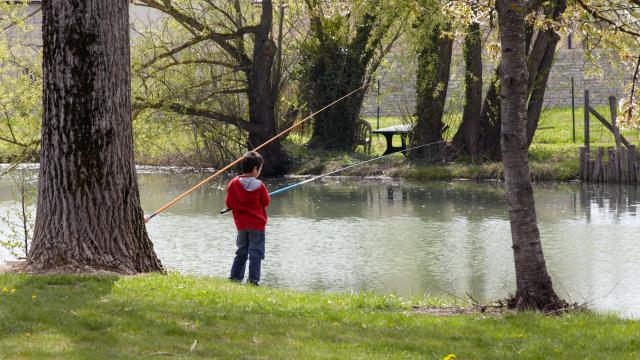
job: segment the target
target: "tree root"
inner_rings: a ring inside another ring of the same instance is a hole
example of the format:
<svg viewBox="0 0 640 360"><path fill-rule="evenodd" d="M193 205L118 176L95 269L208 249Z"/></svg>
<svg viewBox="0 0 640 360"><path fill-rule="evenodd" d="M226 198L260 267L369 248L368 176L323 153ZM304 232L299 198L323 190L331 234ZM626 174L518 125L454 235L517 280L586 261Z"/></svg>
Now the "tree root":
<svg viewBox="0 0 640 360"><path fill-rule="evenodd" d="M546 315L561 315L572 312L584 312L589 310L585 306L575 303L569 303L566 301L555 296L543 302L539 301L532 302L520 297L512 296L498 302L504 305L509 309L520 311L540 311Z"/></svg>

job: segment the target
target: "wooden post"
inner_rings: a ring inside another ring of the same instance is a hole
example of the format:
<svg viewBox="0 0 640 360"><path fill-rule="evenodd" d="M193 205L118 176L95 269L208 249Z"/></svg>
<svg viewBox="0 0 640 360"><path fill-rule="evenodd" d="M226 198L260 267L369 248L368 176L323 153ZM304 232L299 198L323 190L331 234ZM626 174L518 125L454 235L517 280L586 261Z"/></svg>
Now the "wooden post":
<svg viewBox="0 0 640 360"><path fill-rule="evenodd" d="M637 184L638 180L636 172L636 152L635 147L636 146L632 145L629 147L628 156L628 160L627 165L629 176L629 183L633 184Z"/></svg>
<svg viewBox="0 0 640 360"><path fill-rule="evenodd" d="M584 145L587 149L588 152L588 150L590 145L589 132L589 115L590 111L589 100L589 91L585 89L584 115Z"/></svg>
<svg viewBox="0 0 640 360"><path fill-rule="evenodd" d="M617 161L616 150L612 148L608 148L609 166L610 172L609 177L610 175L609 181L613 182L617 182L618 180L618 173L617 168L618 170Z"/></svg>
<svg viewBox="0 0 640 360"><path fill-rule="evenodd" d="M589 171L588 176L588 180L591 182L597 182L597 178L594 177L596 165L596 161L593 159L589 159L589 153L587 153L588 163L587 161Z"/></svg>
<svg viewBox="0 0 640 360"><path fill-rule="evenodd" d="M620 169L620 181L624 183L628 183L628 152L625 146L621 148L619 165Z"/></svg>
<svg viewBox="0 0 640 360"><path fill-rule="evenodd" d="M618 180L623 180L623 168L624 166L622 160L624 160L624 156L622 152L622 147L620 133L619 129L617 126L617 104L615 96L609 96L609 103L614 136L615 138L617 155L618 159L617 164L617 176Z"/></svg>
<svg viewBox="0 0 640 360"><path fill-rule="evenodd" d="M604 177L603 170L604 172L603 163L604 151L602 147L598 147L597 151L595 167L593 174L593 180L598 182L602 182Z"/></svg>
<svg viewBox="0 0 640 360"><path fill-rule="evenodd" d="M585 160L586 148L584 147L579 147L579 176L580 180L586 181L586 179L585 174L587 170L585 168Z"/></svg>

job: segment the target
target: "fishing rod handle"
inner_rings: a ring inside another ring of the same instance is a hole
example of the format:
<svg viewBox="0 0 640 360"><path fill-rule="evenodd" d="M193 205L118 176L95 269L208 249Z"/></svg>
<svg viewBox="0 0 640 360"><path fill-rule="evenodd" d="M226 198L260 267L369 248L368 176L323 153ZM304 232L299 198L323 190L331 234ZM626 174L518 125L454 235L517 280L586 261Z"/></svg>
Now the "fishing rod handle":
<svg viewBox="0 0 640 360"><path fill-rule="evenodd" d="M232 209L228 208L226 208L220 211L220 213L221 215L226 213L230 211L232 211Z"/></svg>

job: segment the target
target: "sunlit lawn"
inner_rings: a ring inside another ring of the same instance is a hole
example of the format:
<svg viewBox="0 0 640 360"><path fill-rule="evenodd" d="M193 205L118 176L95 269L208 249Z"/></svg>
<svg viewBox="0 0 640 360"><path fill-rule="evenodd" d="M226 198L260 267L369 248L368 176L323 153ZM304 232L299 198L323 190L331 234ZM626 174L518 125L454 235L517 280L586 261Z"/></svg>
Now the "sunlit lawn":
<svg viewBox="0 0 640 360"><path fill-rule="evenodd" d="M371 294L305 293L267 288L256 288L233 284L220 279L174 275L164 276L158 275L127 277L103 276L35 276L4 274L0 276L0 287L7 290L0 294L0 359L144 359L174 358L231 359L442 359L454 353L457 360L472 359L637 359L640 353L640 325L636 322L608 316L579 313L557 317L530 313L495 316L478 314L441 317L412 313L410 303L392 296L380 296Z"/></svg>

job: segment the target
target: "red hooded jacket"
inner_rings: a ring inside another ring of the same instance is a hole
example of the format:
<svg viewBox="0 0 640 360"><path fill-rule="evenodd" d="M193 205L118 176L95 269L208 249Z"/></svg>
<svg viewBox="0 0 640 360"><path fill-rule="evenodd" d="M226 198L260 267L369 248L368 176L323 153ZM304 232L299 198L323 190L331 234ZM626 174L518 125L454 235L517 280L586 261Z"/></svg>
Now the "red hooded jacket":
<svg viewBox="0 0 640 360"><path fill-rule="evenodd" d="M259 180L253 177L237 176L228 183L226 199L225 201L227 208L232 209L234 221L238 230L249 230L264 231L267 221L266 209L271 201L265 185Z"/></svg>

